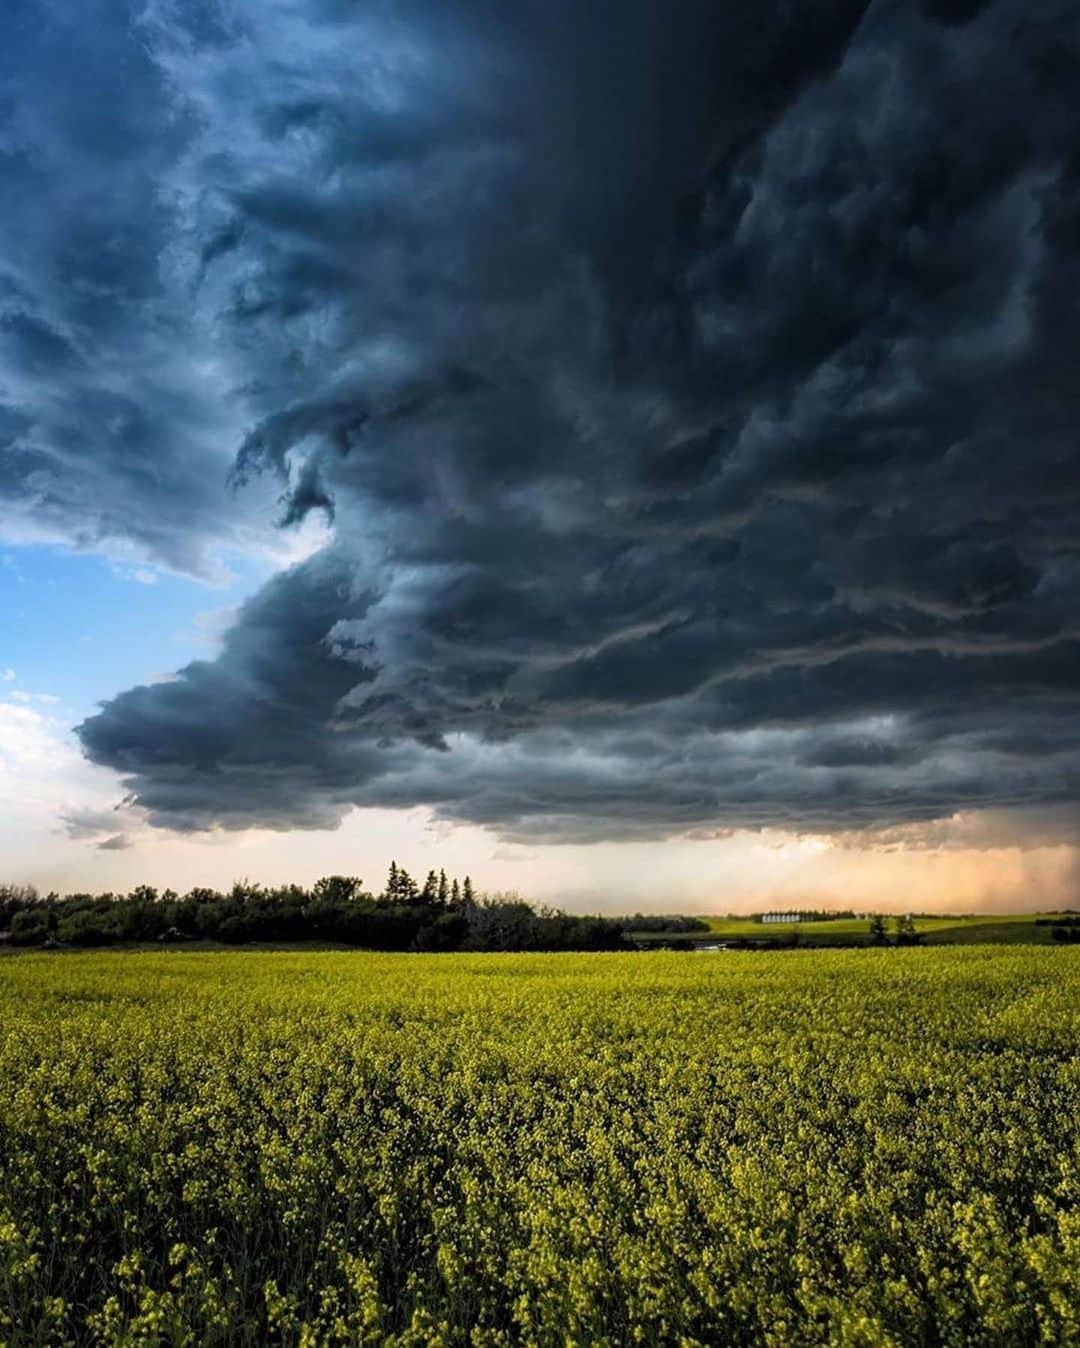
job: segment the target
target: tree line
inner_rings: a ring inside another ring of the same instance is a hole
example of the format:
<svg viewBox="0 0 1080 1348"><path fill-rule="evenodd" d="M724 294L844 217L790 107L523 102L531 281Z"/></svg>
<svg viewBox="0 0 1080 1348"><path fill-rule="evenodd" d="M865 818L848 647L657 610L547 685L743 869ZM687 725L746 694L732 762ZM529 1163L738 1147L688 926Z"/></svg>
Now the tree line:
<svg viewBox="0 0 1080 1348"><path fill-rule="evenodd" d="M554 908L535 908L515 894L476 895L470 876L461 881L433 869L421 885L402 867L391 861L386 883L378 894L366 890L360 877L333 875L318 880L310 889L295 885L271 887L240 880L226 893L202 887L183 894L141 885L127 894L39 895L29 887L0 886L0 931L11 946L101 946L141 942L178 943L197 940L227 943L315 941L384 950L445 951L611 950L627 948L626 921L569 914Z"/></svg>
<svg viewBox="0 0 1080 1348"><path fill-rule="evenodd" d="M1040 918L1036 920L1036 926L1049 926L1051 938L1054 942L1074 944L1080 943L1080 916L1072 915L1057 915L1049 918Z"/></svg>

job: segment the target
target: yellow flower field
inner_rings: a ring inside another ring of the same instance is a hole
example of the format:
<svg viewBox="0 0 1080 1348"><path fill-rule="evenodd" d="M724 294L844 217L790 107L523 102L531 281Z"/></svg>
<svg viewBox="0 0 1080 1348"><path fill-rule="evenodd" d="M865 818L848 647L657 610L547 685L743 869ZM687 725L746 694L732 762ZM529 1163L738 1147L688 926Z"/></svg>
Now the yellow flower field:
<svg viewBox="0 0 1080 1348"><path fill-rule="evenodd" d="M1080 949L989 947L758 953L478 956L234 951L18 955L0 961L0 1342L10 1345L109 1344L1015 1344L1080 1342Z"/></svg>

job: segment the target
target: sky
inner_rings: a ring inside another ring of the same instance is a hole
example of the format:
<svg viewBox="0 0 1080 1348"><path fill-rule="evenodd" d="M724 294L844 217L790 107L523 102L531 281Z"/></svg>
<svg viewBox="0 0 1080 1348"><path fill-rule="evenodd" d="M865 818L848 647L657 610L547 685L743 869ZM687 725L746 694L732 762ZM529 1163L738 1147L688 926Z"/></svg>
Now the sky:
<svg viewBox="0 0 1080 1348"><path fill-rule="evenodd" d="M62 891L289 881L346 871L377 886L392 856L420 875L433 865L569 908L740 911L781 905L988 910L1080 902L1080 159L1075 96L1080 70L1080 14L1069 0L822 0L818 3L518 0L8 0L0 83L0 880Z"/></svg>

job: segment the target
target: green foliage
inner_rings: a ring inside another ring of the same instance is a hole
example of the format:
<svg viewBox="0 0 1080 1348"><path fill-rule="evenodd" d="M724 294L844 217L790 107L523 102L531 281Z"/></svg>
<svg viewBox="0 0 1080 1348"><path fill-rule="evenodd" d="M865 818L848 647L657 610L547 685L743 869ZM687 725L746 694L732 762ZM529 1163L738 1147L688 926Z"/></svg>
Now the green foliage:
<svg viewBox="0 0 1080 1348"><path fill-rule="evenodd" d="M564 1345L569 1344L1060 1344L1080 1342L1080 951L1036 947L779 953L456 956L254 952L20 955L0 961L0 1337L8 1344Z"/></svg>
<svg viewBox="0 0 1080 1348"><path fill-rule="evenodd" d="M622 919L624 929L628 932L639 932L657 934L707 933L710 929L708 921L699 917L676 914L643 914L639 912L627 918Z"/></svg>
<svg viewBox="0 0 1080 1348"><path fill-rule="evenodd" d="M894 928L896 945L913 945L918 943L919 936L916 930L913 918L909 913L894 917Z"/></svg>
<svg viewBox="0 0 1080 1348"><path fill-rule="evenodd" d="M199 888L183 897L141 886L126 897L84 894L41 900L33 892L11 891L10 941L15 947L53 944L88 947L141 942L181 943L186 940L211 940L232 945L305 941L329 942L383 950L576 950L624 948L625 943L619 921L537 913L515 895L477 902L466 879L467 903L456 880L450 892L444 874L438 881L432 871L421 891L407 871L391 862L387 889L377 898L363 890L360 878L338 875L321 878L310 891L294 885L273 889L239 880L227 896ZM439 899L443 890L456 896L454 903Z"/></svg>
<svg viewBox="0 0 1080 1348"><path fill-rule="evenodd" d="M38 892L31 886L0 884L0 930L8 930L15 914L40 902Z"/></svg>
<svg viewBox="0 0 1080 1348"><path fill-rule="evenodd" d="M334 875L322 878L316 882L313 888L314 900L337 904L349 903L363 897L362 882L359 877Z"/></svg>
<svg viewBox="0 0 1080 1348"><path fill-rule="evenodd" d="M42 944L50 935L54 928L56 919L51 909L43 905L17 911L11 919L10 931L12 943L17 946Z"/></svg>
<svg viewBox="0 0 1080 1348"><path fill-rule="evenodd" d="M397 866L396 861L391 861L386 887L381 898L384 903L394 905L407 905L416 901L421 893L415 881L405 868Z"/></svg>

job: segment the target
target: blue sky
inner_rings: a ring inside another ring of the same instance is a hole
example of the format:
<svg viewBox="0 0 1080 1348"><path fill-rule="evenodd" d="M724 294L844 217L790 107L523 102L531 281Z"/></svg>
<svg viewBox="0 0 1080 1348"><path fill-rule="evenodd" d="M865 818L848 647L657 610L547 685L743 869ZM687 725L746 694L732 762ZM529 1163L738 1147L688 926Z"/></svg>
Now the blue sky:
<svg viewBox="0 0 1080 1348"><path fill-rule="evenodd" d="M229 584L216 587L144 565L122 565L94 555L74 553L56 544L5 548L0 554L0 664L15 671L20 688L57 697L73 722L90 714L97 704L133 682L149 682L192 660L212 655L229 610L257 584L258 573L246 566Z"/></svg>

